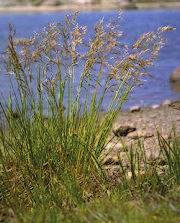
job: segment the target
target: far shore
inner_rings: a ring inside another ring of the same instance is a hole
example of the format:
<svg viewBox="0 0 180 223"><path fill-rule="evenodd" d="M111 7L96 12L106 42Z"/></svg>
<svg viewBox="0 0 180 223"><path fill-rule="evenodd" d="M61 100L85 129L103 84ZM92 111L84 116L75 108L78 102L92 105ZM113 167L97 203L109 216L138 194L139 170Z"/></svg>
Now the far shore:
<svg viewBox="0 0 180 223"><path fill-rule="evenodd" d="M104 5L98 4L79 4L81 5L73 4L69 5L53 6L48 6L44 5L40 6L12 6L0 7L0 13L8 13L12 12L16 13L35 12L51 12L70 11L95 11L114 10L118 10L125 9L123 10L130 9L162 9L180 9L180 2L162 2L160 3L146 3L126 4L120 4L122 5L116 4L102 4Z"/></svg>

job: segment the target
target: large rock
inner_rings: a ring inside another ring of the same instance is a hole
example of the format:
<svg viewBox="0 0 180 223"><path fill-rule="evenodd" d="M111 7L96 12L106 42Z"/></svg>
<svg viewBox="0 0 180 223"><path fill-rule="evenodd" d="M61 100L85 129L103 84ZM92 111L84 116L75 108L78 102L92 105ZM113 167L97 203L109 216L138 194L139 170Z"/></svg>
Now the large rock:
<svg viewBox="0 0 180 223"><path fill-rule="evenodd" d="M179 67L177 68L176 68L173 72L170 77L170 81L173 82L179 82L180 85L180 67Z"/></svg>

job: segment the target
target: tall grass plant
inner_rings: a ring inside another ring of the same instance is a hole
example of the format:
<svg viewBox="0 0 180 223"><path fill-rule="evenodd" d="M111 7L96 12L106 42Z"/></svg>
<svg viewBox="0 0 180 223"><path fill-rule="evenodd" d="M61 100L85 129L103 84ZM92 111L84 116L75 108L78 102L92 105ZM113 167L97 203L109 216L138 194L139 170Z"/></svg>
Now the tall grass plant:
<svg viewBox="0 0 180 223"><path fill-rule="evenodd" d="M101 166L100 160L114 121L118 113L132 91L140 82L145 73L147 67L151 66L164 42L163 33L172 29L168 27L162 27L153 32L145 33L132 45L123 44L123 35L118 19L112 19L106 24L101 20L95 25L93 35L88 37L86 27L79 25L76 21L77 15L67 15L62 22L50 24L40 32L33 35L32 38L15 41L15 30L10 26L9 40L7 49L2 58L4 62L3 67L8 75L11 86L9 98L1 99L0 106L2 110L0 136L0 200L2 205L11 208L21 215L25 211L30 211L37 207L44 209L61 208L61 210L67 210L105 193L107 189L107 184L106 176ZM101 115L102 106L107 94L111 94L111 99L104 115Z"/></svg>

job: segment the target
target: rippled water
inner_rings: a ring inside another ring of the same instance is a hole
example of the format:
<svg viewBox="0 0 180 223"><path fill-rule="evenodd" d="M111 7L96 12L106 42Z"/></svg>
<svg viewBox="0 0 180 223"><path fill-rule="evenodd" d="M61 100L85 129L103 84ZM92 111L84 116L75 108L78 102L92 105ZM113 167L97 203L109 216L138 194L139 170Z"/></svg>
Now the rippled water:
<svg viewBox="0 0 180 223"><path fill-rule="evenodd" d="M136 89L132 94L129 101L126 103L125 107L129 107L135 105L147 106L153 104L160 103L166 99L180 99L180 93L172 89L169 82L169 78L171 73L176 67L180 66L180 11L172 10L138 11L133 10L131 11L125 11L123 14L122 28L127 36L128 41L135 41L139 35L145 32L151 31L160 26L169 25L177 28L175 31L168 34L167 37L168 41L166 47L161 51L160 58L156 62L153 68L150 70L152 77L147 79L142 86ZM29 37L35 31L39 30L49 22L58 21L62 19L65 13L30 13L28 14L0 14L0 48L2 49L6 42L8 34L8 24L12 23L15 27L17 31L17 36L21 38ZM112 11L105 12L84 12L79 15L79 23L86 25L90 28L93 26L98 19L104 17L104 21L117 13ZM1 74L0 81L0 90L5 93L8 89L4 78ZM108 96L104 105L105 108L108 101Z"/></svg>

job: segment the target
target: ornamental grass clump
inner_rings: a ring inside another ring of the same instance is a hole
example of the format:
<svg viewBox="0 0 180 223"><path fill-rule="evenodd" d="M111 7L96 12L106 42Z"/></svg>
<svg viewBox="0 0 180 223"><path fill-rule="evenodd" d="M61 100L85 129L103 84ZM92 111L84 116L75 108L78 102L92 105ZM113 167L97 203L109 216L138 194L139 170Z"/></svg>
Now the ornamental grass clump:
<svg viewBox="0 0 180 223"><path fill-rule="evenodd" d="M2 56L3 64L2 69L5 69L10 81L10 91L8 99L1 100L0 105L2 111L0 137L1 142L0 153L0 186L1 190L0 201L4 206L13 208L16 212L30 210L36 206L48 208L56 207L65 208L70 208L88 200L94 196L98 196L106 190L107 183L105 174L102 170L100 160L110 132L112 124L123 104L127 99L130 92L139 84L142 76L146 75L146 68L151 66L164 42L163 33L172 29L168 27L163 27L143 35L132 45L123 44L124 35L120 30L119 20L112 19L106 24L102 19L95 25L93 35L89 38L86 26L80 26L76 21L77 14L64 17L64 21L50 24L40 32L34 34L31 38L16 41L14 29L10 26L8 45L6 51ZM105 113L102 118L101 112L107 93L111 97Z"/></svg>

